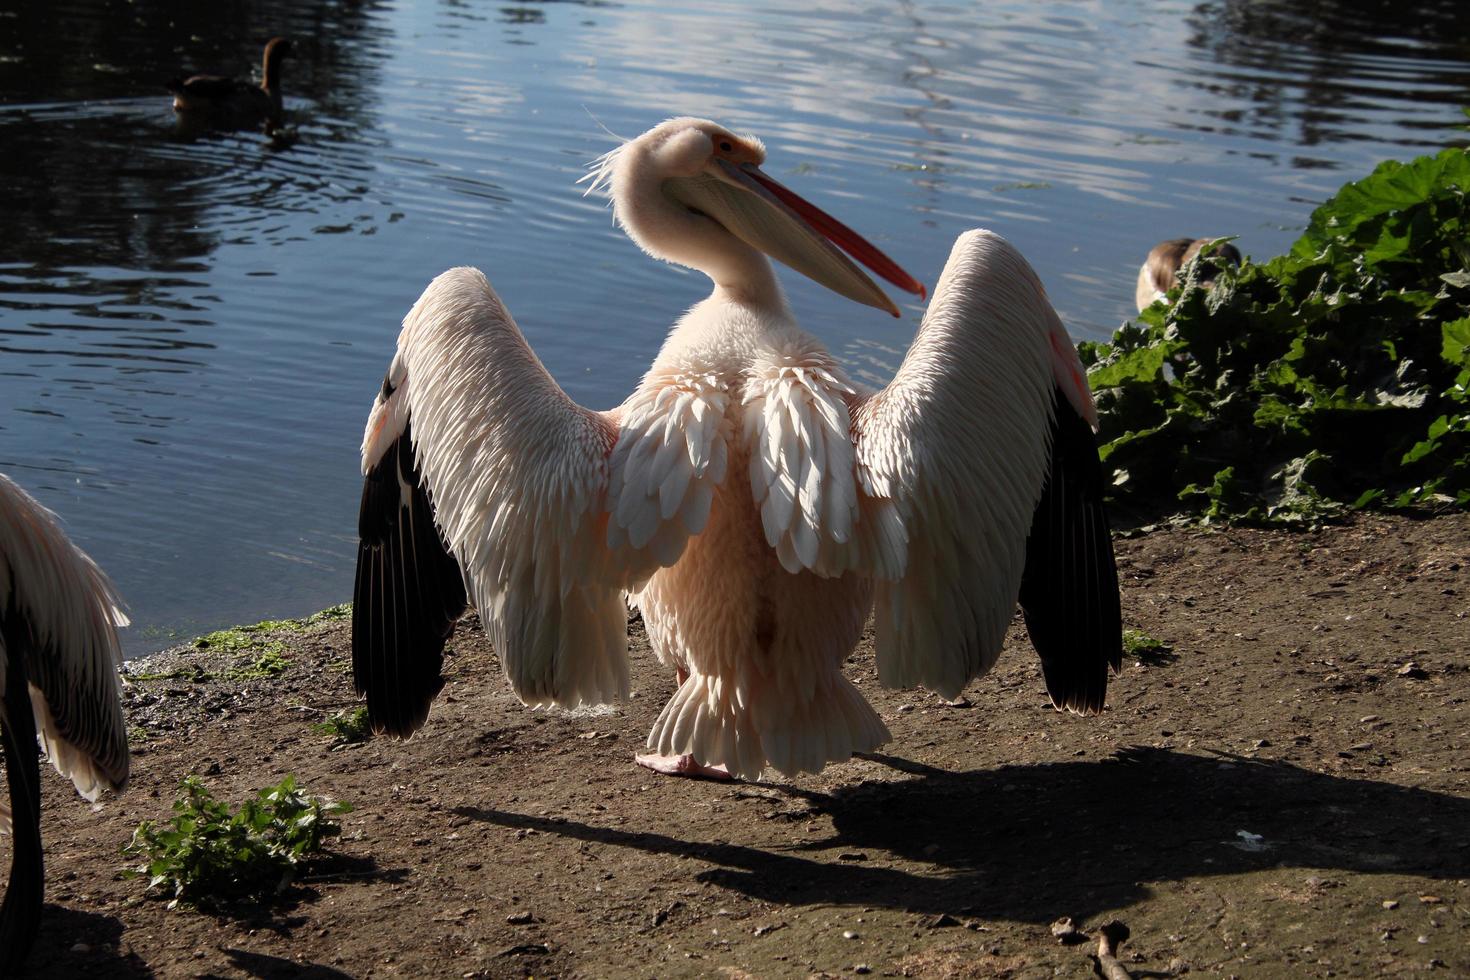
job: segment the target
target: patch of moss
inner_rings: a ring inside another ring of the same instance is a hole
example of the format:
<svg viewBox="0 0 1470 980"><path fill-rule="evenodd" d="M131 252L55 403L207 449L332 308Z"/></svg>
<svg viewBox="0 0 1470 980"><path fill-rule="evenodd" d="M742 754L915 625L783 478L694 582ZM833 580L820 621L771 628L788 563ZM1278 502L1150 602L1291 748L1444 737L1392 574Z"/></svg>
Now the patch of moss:
<svg viewBox="0 0 1470 980"><path fill-rule="evenodd" d="M190 665L166 671L129 673L125 675L126 679L131 682L142 682L162 680L184 680L197 683L207 682L214 679L213 675L197 665Z"/></svg>
<svg viewBox="0 0 1470 980"><path fill-rule="evenodd" d="M319 623L343 620L351 616L351 603L345 603L332 606L300 619L265 620L252 624L238 626L205 634L195 639L193 645L197 648L229 651L250 649L260 644L251 634L270 632L284 632L297 631Z"/></svg>
<svg viewBox="0 0 1470 980"><path fill-rule="evenodd" d="M236 680L260 679L279 675L289 667L290 661L285 655L285 644L278 640L263 639L259 634L301 631L309 626L346 619L351 615L351 604L344 602L300 619L267 620L208 633L198 637L192 642L195 649L235 654L248 662L225 672L224 677ZM139 680L172 679L209 680L211 675L196 667L191 670L182 668L166 673L133 675Z"/></svg>
<svg viewBox="0 0 1470 980"><path fill-rule="evenodd" d="M248 651L254 657L248 657L248 662L225 672L225 676L237 680L259 679L276 676L284 672L290 665L290 660L285 655L285 645L279 641L269 641Z"/></svg>
<svg viewBox="0 0 1470 980"><path fill-rule="evenodd" d="M350 618L352 611L352 603L342 603L327 608L310 615L299 621L294 621L304 625L314 625L322 622L341 621Z"/></svg>

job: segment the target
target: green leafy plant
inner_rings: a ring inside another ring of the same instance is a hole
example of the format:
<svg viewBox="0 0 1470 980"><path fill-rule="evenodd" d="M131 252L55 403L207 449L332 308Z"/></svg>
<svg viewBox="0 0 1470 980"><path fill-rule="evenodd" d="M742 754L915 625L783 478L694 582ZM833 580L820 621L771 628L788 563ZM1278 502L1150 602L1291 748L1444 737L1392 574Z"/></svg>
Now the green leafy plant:
<svg viewBox="0 0 1470 980"><path fill-rule="evenodd" d="M1348 184L1313 213L1309 226L1288 253L1261 264L1219 268L1215 286L1207 291L1196 282L1203 258L1187 268L1171 305L1155 304L1116 332L1110 343L1080 345L1100 409L1102 451L1117 501L1140 513L1182 511L1203 517L1255 521L1318 519L1366 506L1405 507L1429 502L1470 505L1470 214L1470 156L1459 148L1404 163L1388 161L1363 180Z"/></svg>
<svg viewBox="0 0 1470 980"><path fill-rule="evenodd" d="M1123 631L1123 648L1126 656L1139 663L1149 665L1159 665L1168 663L1176 659L1171 645L1141 630L1126 627Z"/></svg>
<svg viewBox="0 0 1470 980"><path fill-rule="evenodd" d="M344 743L355 743L365 741L371 733L371 728L366 707L360 706L354 709L337 711L324 722L312 725L313 730L321 734L332 736Z"/></svg>
<svg viewBox="0 0 1470 980"><path fill-rule="evenodd" d="M174 815L167 823L141 822L123 854L144 859L144 863L123 873L131 877L147 877L149 890L167 898L170 909L180 905L217 908L241 901L268 901L289 887L302 864L320 851L325 840L341 831L332 817L352 810L346 803L327 803L301 793L292 774L277 785L261 790L236 811L216 799L198 777L188 776L181 782L182 795L174 803Z"/></svg>

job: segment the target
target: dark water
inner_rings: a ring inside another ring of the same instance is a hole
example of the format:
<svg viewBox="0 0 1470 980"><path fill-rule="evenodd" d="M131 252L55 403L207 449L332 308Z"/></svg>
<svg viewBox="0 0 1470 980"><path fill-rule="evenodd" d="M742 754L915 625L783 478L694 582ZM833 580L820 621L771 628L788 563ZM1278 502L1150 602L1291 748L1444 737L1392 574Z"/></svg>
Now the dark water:
<svg viewBox="0 0 1470 980"><path fill-rule="evenodd" d="M1167 236L1236 233L1245 252L1268 258L1294 239L1314 204L1385 157L1405 158L1458 140L1470 94L1470 4L1341 2L801 3L521 2L172 4L98 1L0 5L0 467L63 515L70 531L115 576L132 607L131 653L228 623L304 613L350 597L361 428L403 314L432 275L456 263L485 268L548 367L578 401L608 408L630 392L670 322L708 289L703 278L651 262L614 229L603 201L582 197L574 182L615 132L630 137L670 114L706 115L766 140L771 171L856 226L931 285L959 231L986 225L1014 240L1037 267L1075 336L1102 337L1130 313L1134 272L1150 245ZM272 33L293 36L297 54L286 66L288 133L191 136L178 130L162 82L186 68L248 73ZM794 308L860 374L883 381L909 340L919 309L898 322L789 277Z"/></svg>

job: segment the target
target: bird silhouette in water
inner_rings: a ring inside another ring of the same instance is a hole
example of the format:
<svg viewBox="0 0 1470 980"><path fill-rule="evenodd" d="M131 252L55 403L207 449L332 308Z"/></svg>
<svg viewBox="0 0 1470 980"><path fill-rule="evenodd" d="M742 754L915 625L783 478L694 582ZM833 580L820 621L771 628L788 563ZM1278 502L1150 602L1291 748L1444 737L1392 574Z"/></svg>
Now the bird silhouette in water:
<svg viewBox="0 0 1470 980"><path fill-rule="evenodd" d="M283 114L281 82L283 60L292 50L291 40L278 36L270 39L265 46L262 58L262 77L259 84L240 78L203 74L172 79L167 86L174 97L173 106L182 124L191 129L243 130L263 127L268 134L281 125Z"/></svg>

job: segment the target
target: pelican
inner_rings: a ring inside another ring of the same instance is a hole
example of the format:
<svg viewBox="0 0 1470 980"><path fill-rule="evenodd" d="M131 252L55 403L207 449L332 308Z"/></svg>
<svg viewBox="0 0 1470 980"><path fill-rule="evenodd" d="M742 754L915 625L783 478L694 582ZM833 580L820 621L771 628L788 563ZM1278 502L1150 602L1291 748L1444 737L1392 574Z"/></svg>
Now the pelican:
<svg viewBox="0 0 1470 980"><path fill-rule="evenodd" d="M541 364L482 273L458 267L436 277L407 315L360 448L364 479L353 625L354 676L375 730L406 737L423 724L439 686L442 649L455 621L473 601L518 697L529 706L600 703L629 695L625 599L641 611L653 650L679 681L636 761L662 773L757 779L768 765L783 774L815 772L889 740L886 725L841 670L873 612L880 682L888 686L924 686L949 699L995 662L1019 595L1054 705L1082 713L1102 710L1108 672L1121 664L1120 604L1094 435L1096 411L1076 352L1031 266L1001 237L980 229L959 236L912 346L890 385L877 393L861 390L819 340L797 327L767 255L857 302L898 315L898 307L843 251L902 289L923 296L925 288L855 232L762 172L763 144L704 119L675 118L618 147L596 162L588 178L610 192L616 221L648 255L704 272L714 290L676 323L637 389L620 406L600 413L573 403Z"/></svg>
<svg viewBox="0 0 1470 980"><path fill-rule="evenodd" d="M202 74L171 80L166 87L174 94L173 108L182 116L233 129L251 128L264 123L272 127L280 124L283 113L281 85L282 62L292 49L290 39L274 36L266 43L262 57L262 76L259 85L243 79Z"/></svg>
<svg viewBox="0 0 1470 980"><path fill-rule="evenodd" d="M1216 257L1238 267L1243 259L1238 250L1227 241L1213 247L1209 247L1217 238L1180 238L1162 242L1151 249L1139 271L1135 293L1135 300L1140 313L1157 300L1165 299L1169 290L1177 284L1177 277L1181 268L1203 252L1205 257ZM1213 263L1203 263L1199 271L1199 284L1207 288L1212 287L1220 269Z"/></svg>
<svg viewBox="0 0 1470 980"><path fill-rule="evenodd" d="M11 805L0 805L0 829L13 834L11 873L0 913L0 977L18 971L34 939L41 919L44 875L40 826L39 741L56 769L88 800L95 800L103 788L121 791L128 780L129 754L115 668L121 656L116 627L127 623L116 590L103 571L65 536L54 514L0 473L0 723Z"/></svg>

